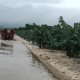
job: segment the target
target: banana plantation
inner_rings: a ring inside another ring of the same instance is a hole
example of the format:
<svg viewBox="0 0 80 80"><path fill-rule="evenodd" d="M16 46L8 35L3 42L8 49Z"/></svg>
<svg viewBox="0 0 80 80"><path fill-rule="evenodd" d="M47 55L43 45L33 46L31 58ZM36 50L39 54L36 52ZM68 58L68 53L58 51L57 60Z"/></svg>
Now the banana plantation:
<svg viewBox="0 0 80 80"><path fill-rule="evenodd" d="M74 26L72 26L66 23L61 15L60 17L57 25L51 26L49 26L45 24L46 25L38 25L34 23L32 24L26 24L25 27L21 27L17 29L16 30L16 34L25 39L32 42L32 44L35 44L39 46L39 48L46 48L54 50L64 50L66 51L66 55L70 57L79 58L80 54L80 23L74 23Z"/></svg>

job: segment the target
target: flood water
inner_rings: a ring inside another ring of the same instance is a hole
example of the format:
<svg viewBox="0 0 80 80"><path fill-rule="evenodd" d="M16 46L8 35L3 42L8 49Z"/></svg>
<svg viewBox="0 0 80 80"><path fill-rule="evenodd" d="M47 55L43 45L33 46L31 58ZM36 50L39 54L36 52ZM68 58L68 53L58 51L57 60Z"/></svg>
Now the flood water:
<svg viewBox="0 0 80 80"><path fill-rule="evenodd" d="M35 59L29 51L23 44L24 43L22 43L18 41L1 41L0 44L1 42L0 49L0 80L57 80L49 73L48 72L42 64Z"/></svg>

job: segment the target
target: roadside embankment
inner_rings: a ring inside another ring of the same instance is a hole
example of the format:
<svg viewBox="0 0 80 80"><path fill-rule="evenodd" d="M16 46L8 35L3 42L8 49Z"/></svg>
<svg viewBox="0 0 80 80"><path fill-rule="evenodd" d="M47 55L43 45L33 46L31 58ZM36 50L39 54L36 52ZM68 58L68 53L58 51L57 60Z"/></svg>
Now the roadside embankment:
<svg viewBox="0 0 80 80"><path fill-rule="evenodd" d="M27 41L23 39L16 35L15 36L15 40L23 42L25 45L26 47L27 45L27 47L33 54L33 55L43 63L54 76L60 80L80 80L80 64L78 60L79 59L68 58L64 53L66 52L62 51L53 50L45 49L39 49L36 45L32 45Z"/></svg>

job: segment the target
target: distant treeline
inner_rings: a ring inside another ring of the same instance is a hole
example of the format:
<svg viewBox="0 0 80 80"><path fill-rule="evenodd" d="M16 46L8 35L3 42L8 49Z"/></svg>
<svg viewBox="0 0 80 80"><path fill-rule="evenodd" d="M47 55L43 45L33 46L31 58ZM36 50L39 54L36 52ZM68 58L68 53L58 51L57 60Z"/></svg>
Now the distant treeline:
<svg viewBox="0 0 80 80"><path fill-rule="evenodd" d="M77 57L78 59L80 52L80 23L74 23L74 26L73 27L65 22L62 16L60 16L58 24L53 26L49 26L45 24L46 25L38 25L34 23L32 24L26 24L24 28L22 27L21 27L17 29L16 30L16 34L25 39L29 41L32 41L33 45L35 42L39 47L40 48L46 48L60 50L66 50L66 55L70 57Z"/></svg>

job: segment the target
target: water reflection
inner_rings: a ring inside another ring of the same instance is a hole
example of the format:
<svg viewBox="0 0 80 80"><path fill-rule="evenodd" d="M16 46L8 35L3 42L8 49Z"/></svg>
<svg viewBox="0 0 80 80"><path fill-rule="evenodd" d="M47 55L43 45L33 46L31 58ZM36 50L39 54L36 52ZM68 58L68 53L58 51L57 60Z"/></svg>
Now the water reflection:
<svg viewBox="0 0 80 80"><path fill-rule="evenodd" d="M26 49L26 47L20 42L14 41L10 41L12 42L8 42L14 46L9 46L5 48L7 49L4 49L0 50L0 54L2 50L3 51L6 51L2 53L5 54L5 52L8 56L4 55L0 55L0 80L55 80L55 78L49 73L48 72L45 68L46 67L42 66L42 64L37 61L34 57L29 51L30 50ZM12 52L13 56L9 56L10 52L11 54ZM8 49L9 48L11 49Z"/></svg>
<svg viewBox="0 0 80 80"><path fill-rule="evenodd" d="M1 42L0 45L0 54L5 55L12 55L13 51L13 45L8 43L5 41L6 42Z"/></svg>

